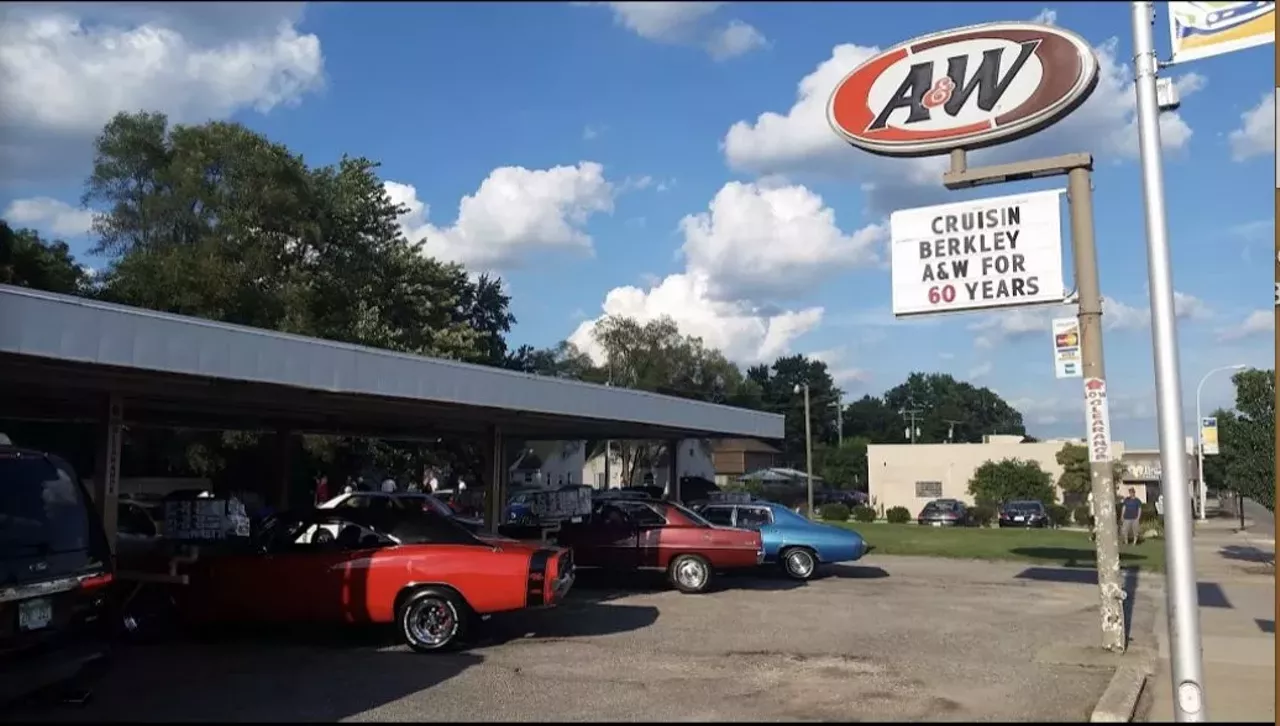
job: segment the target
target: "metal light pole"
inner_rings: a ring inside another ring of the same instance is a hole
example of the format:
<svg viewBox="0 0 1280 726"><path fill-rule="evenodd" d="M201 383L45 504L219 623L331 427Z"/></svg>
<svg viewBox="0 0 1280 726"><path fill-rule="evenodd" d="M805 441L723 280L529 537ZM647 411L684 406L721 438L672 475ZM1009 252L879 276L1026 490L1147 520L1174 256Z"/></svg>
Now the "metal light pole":
<svg viewBox="0 0 1280 726"><path fill-rule="evenodd" d="M1201 395L1203 386L1212 375L1216 373L1231 370L1241 370L1248 367L1242 364L1237 364L1220 367L1210 370L1201 378L1196 391L1196 415L1197 437L1198 444L1197 449L1198 483L1199 495L1199 519L1203 522L1206 518L1206 511L1207 489L1204 477L1203 426L1202 428Z"/></svg>
<svg viewBox="0 0 1280 726"><path fill-rule="evenodd" d="M831 404L837 411L837 425L838 447L842 449L843 443L843 417L842 394L838 389L836 392L836 401Z"/></svg>
<svg viewBox="0 0 1280 726"><path fill-rule="evenodd" d="M1166 586L1174 717L1176 722L1202 722L1207 719L1204 699L1197 587L1193 560L1191 504L1186 465L1175 316L1167 234L1156 79L1157 63L1153 37L1154 3L1147 1L1131 2L1139 142L1142 161L1150 299L1155 364L1158 423L1163 483L1170 490L1165 505L1167 580Z"/></svg>
<svg viewBox="0 0 1280 726"><path fill-rule="evenodd" d="M803 388L804 402L806 459L807 493L807 516L812 518L813 514L814 494L812 463L812 446L809 384L806 382L795 386L793 390L799 394Z"/></svg>

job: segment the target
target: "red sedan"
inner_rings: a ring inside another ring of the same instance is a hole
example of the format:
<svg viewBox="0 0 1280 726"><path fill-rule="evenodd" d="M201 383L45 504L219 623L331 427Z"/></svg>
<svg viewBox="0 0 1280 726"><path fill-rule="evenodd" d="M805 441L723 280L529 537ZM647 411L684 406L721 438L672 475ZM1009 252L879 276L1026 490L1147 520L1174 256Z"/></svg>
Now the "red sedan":
<svg viewBox="0 0 1280 726"><path fill-rule="evenodd" d="M432 513L379 513L354 510L317 510L276 516L255 539L252 552L207 557L192 564L180 604L183 618L192 622L345 623L395 624L406 644L420 653L444 649L461 639L474 616L555 604L565 596L575 579L572 553L565 549L503 538L475 536L452 520ZM324 532L337 524L338 537L307 537L306 532Z"/></svg>
<svg viewBox="0 0 1280 726"><path fill-rule="evenodd" d="M697 594L709 588L714 570L753 568L762 562L764 553L760 533L713 525L692 511L672 502L634 499L612 499L597 502L589 520L580 524L565 525L558 536L559 544L572 547L578 565L614 569L664 569L672 585L681 592Z"/></svg>

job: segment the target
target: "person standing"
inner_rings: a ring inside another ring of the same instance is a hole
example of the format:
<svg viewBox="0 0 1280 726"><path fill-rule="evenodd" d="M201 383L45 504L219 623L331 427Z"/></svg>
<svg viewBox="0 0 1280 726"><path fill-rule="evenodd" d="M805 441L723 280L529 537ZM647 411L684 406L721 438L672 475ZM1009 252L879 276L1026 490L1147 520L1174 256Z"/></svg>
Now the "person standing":
<svg viewBox="0 0 1280 726"><path fill-rule="evenodd" d="M1135 489L1129 487L1128 494L1121 503L1122 516L1121 537L1124 544L1129 544L1132 536L1132 544L1137 545L1140 541L1141 500L1137 499Z"/></svg>
<svg viewBox="0 0 1280 726"><path fill-rule="evenodd" d="M384 493L395 493L397 490L397 483L393 478L389 477L381 483L381 491Z"/></svg>
<svg viewBox="0 0 1280 726"><path fill-rule="evenodd" d="M327 475L320 474L316 480L315 491L315 499L317 505L325 502L330 498Z"/></svg>

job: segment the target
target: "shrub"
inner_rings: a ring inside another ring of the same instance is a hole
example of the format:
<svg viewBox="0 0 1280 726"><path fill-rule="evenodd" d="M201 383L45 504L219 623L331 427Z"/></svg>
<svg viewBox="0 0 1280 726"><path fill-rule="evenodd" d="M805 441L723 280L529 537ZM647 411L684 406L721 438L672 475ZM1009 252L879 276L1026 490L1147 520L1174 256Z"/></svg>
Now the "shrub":
<svg viewBox="0 0 1280 726"><path fill-rule="evenodd" d="M877 518L877 513L875 509L869 506L858 506L853 509L852 514L854 520L858 522L867 523L875 522Z"/></svg>
<svg viewBox="0 0 1280 726"><path fill-rule="evenodd" d="M1143 503L1141 510L1141 525L1144 529L1151 528L1163 532L1164 524L1163 517L1159 515L1154 505L1150 503Z"/></svg>
<svg viewBox="0 0 1280 726"><path fill-rule="evenodd" d="M969 512L970 518L975 526L984 527L989 527L995 519L996 513L992 507L980 505L969 508Z"/></svg>
<svg viewBox="0 0 1280 726"><path fill-rule="evenodd" d="M819 509L820 515L823 520L828 521L844 522L848 520L850 515L850 511L849 507L842 503L837 503L824 504Z"/></svg>
<svg viewBox="0 0 1280 726"><path fill-rule="evenodd" d="M900 524L910 522L912 518L908 508L901 506L895 506L887 510L886 514L886 518L889 523Z"/></svg>
<svg viewBox="0 0 1280 726"><path fill-rule="evenodd" d="M1072 519L1075 524L1079 526L1089 526L1089 522L1092 515L1092 508L1086 504L1075 506L1072 512Z"/></svg>
<svg viewBox="0 0 1280 726"><path fill-rule="evenodd" d="M1067 507L1056 504L1052 504L1047 507L1047 512L1050 520L1050 524L1054 527L1060 527L1069 523L1070 512Z"/></svg>

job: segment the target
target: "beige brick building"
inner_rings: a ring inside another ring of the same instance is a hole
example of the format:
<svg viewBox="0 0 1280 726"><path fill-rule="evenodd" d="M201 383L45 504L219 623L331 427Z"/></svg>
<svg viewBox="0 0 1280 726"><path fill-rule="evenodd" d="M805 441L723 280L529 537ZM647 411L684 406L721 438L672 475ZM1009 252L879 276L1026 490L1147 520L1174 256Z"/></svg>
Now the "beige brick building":
<svg viewBox="0 0 1280 726"><path fill-rule="evenodd" d="M982 444L874 444L867 447L869 491L872 506L886 510L895 506L904 506L915 516L928 501L939 498L953 498L972 504L974 499L968 492L968 484L975 470L985 462L1013 458L1035 461L1057 481L1063 471L1055 457L1066 443L1083 444L1081 440L1061 439L1021 444L1021 437L992 435ZM1126 473L1117 489L1133 486L1139 499L1146 501L1158 496L1160 476L1158 450L1126 450L1123 442L1112 441L1113 452L1126 466ZM1188 473L1194 479L1196 472L1193 444L1188 438ZM1058 501L1063 501L1059 490Z"/></svg>

